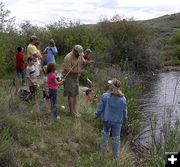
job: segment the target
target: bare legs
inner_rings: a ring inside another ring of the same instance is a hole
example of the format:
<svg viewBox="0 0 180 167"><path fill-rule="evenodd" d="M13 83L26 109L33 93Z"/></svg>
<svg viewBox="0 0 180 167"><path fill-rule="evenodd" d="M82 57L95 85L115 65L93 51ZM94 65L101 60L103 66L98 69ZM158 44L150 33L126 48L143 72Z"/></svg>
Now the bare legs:
<svg viewBox="0 0 180 167"><path fill-rule="evenodd" d="M81 115L77 112L77 96L73 96L73 97L68 96L68 99L69 109L72 114L78 117Z"/></svg>

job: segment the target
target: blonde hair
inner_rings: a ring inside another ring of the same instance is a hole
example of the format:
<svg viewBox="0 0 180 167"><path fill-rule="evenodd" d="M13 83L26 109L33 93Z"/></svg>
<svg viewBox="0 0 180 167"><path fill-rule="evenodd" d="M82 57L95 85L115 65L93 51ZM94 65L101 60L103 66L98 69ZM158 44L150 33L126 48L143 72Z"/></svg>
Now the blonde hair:
<svg viewBox="0 0 180 167"><path fill-rule="evenodd" d="M121 84L121 83L118 79L114 78L112 81L112 85L113 85L110 90L110 92L111 94L116 96L123 97L124 95L124 93L120 90Z"/></svg>

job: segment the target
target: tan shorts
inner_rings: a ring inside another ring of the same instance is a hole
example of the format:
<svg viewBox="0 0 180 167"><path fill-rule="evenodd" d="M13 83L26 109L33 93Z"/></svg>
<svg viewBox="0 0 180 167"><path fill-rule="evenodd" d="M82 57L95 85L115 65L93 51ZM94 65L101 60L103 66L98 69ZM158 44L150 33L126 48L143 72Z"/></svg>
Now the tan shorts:
<svg viewBox="0 0 180 167"><path fill-rule="evenodd" d="M76 75L71 75L67 76L67 77L64 82L64 96L68 96L70 97L77 96L79 93L79 77Z"/></svg>

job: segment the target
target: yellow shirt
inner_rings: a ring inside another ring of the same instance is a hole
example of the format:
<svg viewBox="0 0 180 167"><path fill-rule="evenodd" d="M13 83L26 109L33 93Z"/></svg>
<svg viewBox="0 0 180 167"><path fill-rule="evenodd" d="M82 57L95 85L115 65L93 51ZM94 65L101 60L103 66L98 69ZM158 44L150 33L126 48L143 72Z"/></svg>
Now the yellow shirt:
<svg viewBox="0 0 180 167"><path fill-rule="evenodd" d="M37 54L37 49L35 45L31 44L29 44L27 48L27 57L34 56L32 55Z"/></svg>
<svg viewBox="0 0 180 167"><path fill-rule="evenodd" d="M70 71L77 71L81 69L82 69L83 61L83 57L81 56L77 57L79 58L75 57L76 56L72 53L74 52L72 51L66 55L64 59L64 73L66 74Z"/></svg>

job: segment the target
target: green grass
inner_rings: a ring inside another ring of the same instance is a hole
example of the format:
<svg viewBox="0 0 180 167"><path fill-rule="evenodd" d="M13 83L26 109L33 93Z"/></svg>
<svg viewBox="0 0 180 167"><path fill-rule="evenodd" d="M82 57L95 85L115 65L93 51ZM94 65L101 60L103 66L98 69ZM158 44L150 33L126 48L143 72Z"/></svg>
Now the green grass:
<svg viewBox="0 0 180 167"><path fill-rule="evenodd" d="M99 76L96 80L97 86L95 83L92 88L98 96L98 99L91 102L87 103L84 96L79 96L77 109L81 112L82 116L83 117L77 118L72 117L68 111L67 98L63 97L63 91L61 87L58 91L58 110L61 117L60 121L54 121L51 114L47 108L47 104L42 99L41 91L38 92L38 98L37 103L29 103L21 101L18 96L14 94L14 86L10 90L8 85L6 87L8 81L3 83L2 86L1 98L3 101L3 94L8 94L8 95L3 103L4 105L0 107L0 111L7 111L5 112L1 112L0 118L7 122L7 126L11 128L10 133L12 137L12 144L11 149L14 154L17 161L21 166L32 166L36 167L47 166L57 166L70 167L74 166L81 167L87 166L91 167L96 166L101 167L111 167L116 166L116 162L113 160L111 150L111 141L110 143L108 152L104 154L101 151L100 146L102 134L102 124L101 120L95 121L93 118L96 107L103 90L103 86L105 89L105 82L108 78L103 76L104 71L99 71ZM122 136L121 151L121 155L118 162L119 166L127 166L131 167L135 166L135 156L130 147L130 142L126 133ZM137 107L137 102L132 102L129 110L131 119L133 111L138 111ZM135 128L137 123L130 121L127 125L127 130L131 128L128 124L133 124ZM126 91L128 96L136 96L139 91L138 89L137 92L132 94ZM6 105L5 101L10 101L10 105ZM98 85L102 85L101 89L97 89ZM60 108L64 104L65 109ZM135 120L140 119L137 116Z"/></svg>

